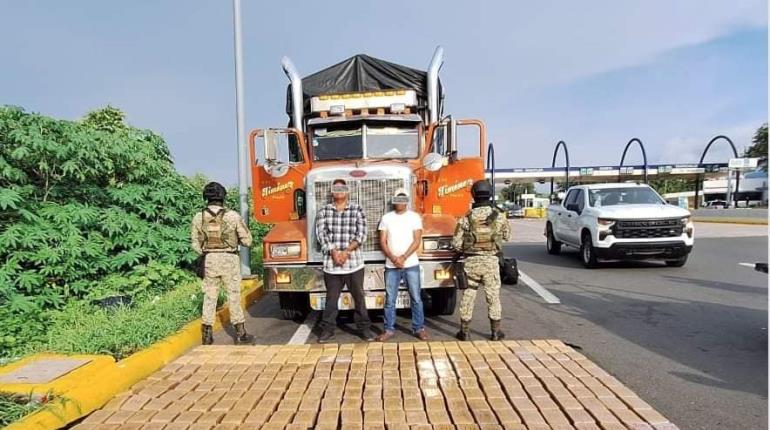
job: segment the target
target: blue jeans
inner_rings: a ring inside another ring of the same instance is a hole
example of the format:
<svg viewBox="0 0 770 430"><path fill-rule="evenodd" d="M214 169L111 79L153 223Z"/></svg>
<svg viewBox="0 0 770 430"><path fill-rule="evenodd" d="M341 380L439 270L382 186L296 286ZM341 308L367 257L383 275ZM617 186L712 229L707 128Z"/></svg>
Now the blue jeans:
<svg viewBox="0 0 770 430"><path fill-rule="evenodd" d="M420 266L416 265L408 268L385 268L385 276L386 295L384 311L384 329L387 331L394 331L396 312L396 300L401 279L404 279L411 299L412 323L412 330L416 332L424 328L424 314L423 305L420 294L421 289L420 278Z"/></svg>

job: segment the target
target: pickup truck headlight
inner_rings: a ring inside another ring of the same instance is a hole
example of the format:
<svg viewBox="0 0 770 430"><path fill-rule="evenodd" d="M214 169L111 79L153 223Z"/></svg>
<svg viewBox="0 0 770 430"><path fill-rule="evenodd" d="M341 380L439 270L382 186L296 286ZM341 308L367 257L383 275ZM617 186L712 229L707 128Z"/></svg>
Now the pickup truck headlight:
<svg viewBox="0 0 770 430"><path fill-rule="evenodd" d="M270 256L274 258L293 257L300 257L301 247L299 242L291 242L289 243L278 243L270 245Z"/></svg>
<svg viewBox="0 0 770 430"><path fill-rule="evenodd" d="M689 238L693 238L694 227L692 223L691 222L691 218L692 217L688 216L680 219L680 221L682 225L685 232Z"/></svg>
<svg viewBox="0 0 770 430"><path fill-rule="evenodd" d="M598 218L598 224L599 226L604 228L608 228L615 224L616 221L612 219L604 218Z"/></svg>
<svg viewBox="0 0 770 430"><path fill-rule="evenodd" d="M452 239L451 237L433 237L429 238L423 238L423 251L443 251L452 249L451 245Z"/></svg>

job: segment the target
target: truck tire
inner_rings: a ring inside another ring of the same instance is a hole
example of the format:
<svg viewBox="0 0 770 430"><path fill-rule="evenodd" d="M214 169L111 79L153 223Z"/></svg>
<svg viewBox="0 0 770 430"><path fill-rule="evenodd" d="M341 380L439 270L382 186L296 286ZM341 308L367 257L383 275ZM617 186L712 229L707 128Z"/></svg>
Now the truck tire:
<svg viewBox="0 0 770 430"><path fill-rule="evenodd" d="M436 288L434 289L428 289L427 291L430 297L431 304L430 309L430 315L453 315L456 305L457 288Z"/></svg>
<svg viewBox="0 0 770 430"><path fill-rule="evenodd" d="M598 263L595 250L592 243L591 235L585 231L582 236L580 251L580 255L583 265L587 268L593 268L597 267Z"/></svg>
<svg viewBox="0 0 770 430"><path fill-rule="evenodd" d="M688 255L684 256L673 260L667 260L666 259L665 264L670 267L681 267L685 265L688 259Z"/></svg>
<svg viewBox="0 0 770 430"><path fill-rule="evenodd" d="M546 246L548 254L556 255L560 254L561 250L562 243L556 240L553 234L552 224L548 223L546 227Z"/></svg>
<svg viewBox="0 0 770 430"><path fill-rule="evenodd" d="M305 319L309 313L310 309L309 302L309 297L307 293L293 292L278 292L280 307L282 311L283 319L288 320L300 321Z"/></svg>

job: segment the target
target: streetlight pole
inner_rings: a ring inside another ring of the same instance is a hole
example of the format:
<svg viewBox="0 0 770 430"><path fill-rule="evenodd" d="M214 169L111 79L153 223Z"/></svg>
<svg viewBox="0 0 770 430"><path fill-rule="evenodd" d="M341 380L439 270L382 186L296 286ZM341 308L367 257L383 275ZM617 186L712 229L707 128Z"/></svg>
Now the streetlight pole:
<svg viewBox="0 0 770 430"><path fill-rule="evenodd" d="M241 216L248 225L249 219L248 196L248 170L246 164L246 151L244 105L242 54L241 0L233 0L234 42L236 114L238 159L238 177L240 204L240 212ZM241 271L242 275L250 275L250 251L248 247L240 247L240 251Z"/></svg>

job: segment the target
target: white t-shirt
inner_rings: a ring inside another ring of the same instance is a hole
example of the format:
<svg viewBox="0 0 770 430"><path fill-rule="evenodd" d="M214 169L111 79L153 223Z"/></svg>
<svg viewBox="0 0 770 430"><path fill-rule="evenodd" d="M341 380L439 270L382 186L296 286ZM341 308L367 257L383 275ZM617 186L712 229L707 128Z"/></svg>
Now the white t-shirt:
<svg viewBox="0 0 770 430"><path fill-rule="evenodd" d="M404 213L399 214L394 211L386 213L382 218L379 225L379 231L387 231L387 245L393 255L397 256L402 255L408 250L414 239L413 232L416 230L422 230L422 223L420 215L407 209ZM416 251L405 260L404 267L411 267L419 264L417 253ZM396 267L390 259L386 259L386 267L391 268Z"/></svg>

